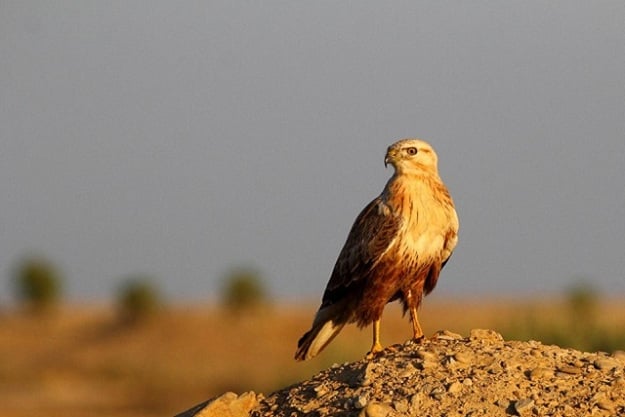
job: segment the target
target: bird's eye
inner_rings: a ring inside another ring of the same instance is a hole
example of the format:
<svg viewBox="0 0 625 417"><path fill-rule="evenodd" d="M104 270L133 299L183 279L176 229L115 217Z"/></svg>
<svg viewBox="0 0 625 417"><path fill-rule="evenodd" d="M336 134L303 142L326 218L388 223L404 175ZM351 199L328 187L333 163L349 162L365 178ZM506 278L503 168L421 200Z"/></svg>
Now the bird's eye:
<svg viewBox="0 0 625 417"><path fill-rule="evenodd" d="M415 147L410 147L406 149L406 151L408 154L409 155L416 155L417 153L417 148Z"/></svg>

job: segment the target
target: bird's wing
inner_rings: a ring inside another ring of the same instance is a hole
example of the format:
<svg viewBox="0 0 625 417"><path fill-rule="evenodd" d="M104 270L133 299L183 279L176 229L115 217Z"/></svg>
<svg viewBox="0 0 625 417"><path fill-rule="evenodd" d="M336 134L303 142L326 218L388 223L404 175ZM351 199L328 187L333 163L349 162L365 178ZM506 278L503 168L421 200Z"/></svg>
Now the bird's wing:
<svg viewBox="0 0 625 417"><path fill-rule="evenodd" d="M368 204L357 217L348 236L345 244L339 255L323 296L322 306L330 305L342 299L347 290L354 285L362 282L377 262L393 243L401 226L401 218L394 214L379 196Z"/></svg>

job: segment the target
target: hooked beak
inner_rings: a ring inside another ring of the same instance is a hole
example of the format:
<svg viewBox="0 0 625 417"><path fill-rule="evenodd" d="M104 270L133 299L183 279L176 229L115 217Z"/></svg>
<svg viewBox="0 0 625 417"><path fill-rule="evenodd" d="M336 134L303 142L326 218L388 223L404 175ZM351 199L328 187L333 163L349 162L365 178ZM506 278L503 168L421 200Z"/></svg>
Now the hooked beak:
<svg viewBox="0 0 625 417"><path fill-rule="evenodd" d="M393 159L393 154L390 148L390 146L388 150L387 148L387 152L385 156L384 161L385 169L388 165L388 164L392 163Z"/></svg>

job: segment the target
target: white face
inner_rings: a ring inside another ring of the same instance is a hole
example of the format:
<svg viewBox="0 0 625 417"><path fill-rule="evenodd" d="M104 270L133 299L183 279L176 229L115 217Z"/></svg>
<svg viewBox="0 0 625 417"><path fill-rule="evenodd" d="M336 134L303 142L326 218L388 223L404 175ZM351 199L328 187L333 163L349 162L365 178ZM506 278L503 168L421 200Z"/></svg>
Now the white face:
<svg viewBox="0 0 625 417"><path fill-rule="evenodd" d="M416 139L404 139L395 143L388 148L385 160L385 163L391 163L398 172L406 172L410 170L436 169L437 165L437 157L432 147L426 142Z"/></svg>

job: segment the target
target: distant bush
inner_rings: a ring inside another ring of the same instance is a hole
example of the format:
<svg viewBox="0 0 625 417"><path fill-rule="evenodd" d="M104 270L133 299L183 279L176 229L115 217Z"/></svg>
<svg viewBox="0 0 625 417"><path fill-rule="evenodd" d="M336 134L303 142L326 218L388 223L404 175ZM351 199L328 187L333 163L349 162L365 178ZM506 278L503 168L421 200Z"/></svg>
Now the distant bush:
<svg viewBox="0 0 625 417"><path fill-rule="evenodd" d="M518 311L518 316L501 325L501 331L505 338L523 340L532 339L539 340L547 344L552 344L587 351L604 351L608 352L625 349L625 330L604 324L600 319L599 310L602 299L596 289L586 282L581 282L565 289L564 293L563 302L554 302L561 307L557 313L546 316L538 310L530 306L525 310Z"/></svg>
<svg viewBox="0 0 625 417"><path fill-rule="evenodd" d="M48 311L59 302L62 290L62 278L59 269L50 261L42 257L29 257L22 260L18 265L14 273L14 283L17 298L22 304L36 312L44 312Z"/></svg>
<svg viewBox="0 0 625 417"><path fill-rule="evenodd" d="M599 303L599 296L596 290L589 284L585 282L580 282L567 289L566 293L566 299L570 312L572 321L578 326L581 325L589 327L594 325L597 310Z"/></svg>
<svg viewBox="0 0 625 417"><path fill-rule="evenodd" d="M157 288L147 276L132 276L126 279L118 291L117 300L118 307L120 311L120 316L124 322L134 323L143 321L155 315L162 306L162 300L159 292Z"/></svg>
<svg viewBox="0 0 625 417"><path fill-rule="evenodd" d="M235 269L225 276L222 285L222 302L227 309L236 312L261 306L267 303L267 294L262 277L258 271L251 269Z"/></svg>

